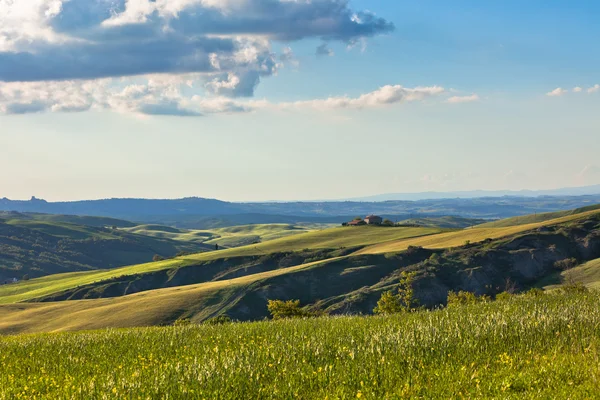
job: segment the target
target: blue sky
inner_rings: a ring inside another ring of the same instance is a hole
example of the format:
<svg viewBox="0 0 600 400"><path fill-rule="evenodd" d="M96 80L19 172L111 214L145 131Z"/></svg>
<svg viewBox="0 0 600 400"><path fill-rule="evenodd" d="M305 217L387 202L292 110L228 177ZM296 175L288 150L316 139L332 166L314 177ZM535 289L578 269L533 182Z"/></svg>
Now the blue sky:
<svg viewBox="0 0 600 400"><path fill-rule="evenodd" d="M388 192L447 191L482 189L539 189L600 183L600 118L597 114L600 98L598 2L586 1L481 2L477 1L353 1L348 4L333 0L291 3L279 0L181 0L176 2L131 0L108 9L106 0L33 0L34 7L19 9L8 0L0 0L0 170L0 197L27 198L33 195L51 200L121 197L167 198L197 196L236 200L336 199Z"/></svg>

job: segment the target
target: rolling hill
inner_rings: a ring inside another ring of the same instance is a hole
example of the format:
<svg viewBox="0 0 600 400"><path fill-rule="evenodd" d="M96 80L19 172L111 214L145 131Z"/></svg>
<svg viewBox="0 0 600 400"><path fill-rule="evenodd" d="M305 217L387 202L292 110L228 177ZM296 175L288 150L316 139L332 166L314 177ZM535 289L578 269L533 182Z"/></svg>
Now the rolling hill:
<svg viewBox="0 0 600 400"><path fill-rule="evenodd" d="M600 259L600 211L589 211L544 222L505 228L475 228L451 232L429 231L425 228L338 228L300 234L255 245L182 257L157 263L142 264L110 271L96 271L47 277L0 288L0 332L9 333L169 324L180 318L189 318L197 322L222 314L243 320L259 319L267 315L266 300L296 298L311 307L318 307L331 314L370 312L383 291L396 286L401 270L417 271L416 292L422 305L433 306L444 302L448 290L465 290L492 295L506 289L508 282L518 289L525 289L555 274L555 263L566 258L575 258L582 261Z"/></svg>
<svg viewBox="0 0 600 400"><path fill-rule="evenodd" d="M2 287L0 285L0 303L29 300L50 295L86 285L114 280L115 278L155 273L159 271L175 271L185 267L194 266L201 266L213 261L238 259L245 262L247 258L258 260L273 253L281 254L304 251L308 254L304 257L298 257L295 262L300 263L310 258L319 257L319 250L346 251L352 251L365 245L402 238L406 238L437 233L440 229L430 228L390 228L365 226L353 228L335 228L296 235L253 245L218 251L187 255L164 261L130 266L108 270L102 270L64 275L45 277Z"/></svg>
<svg viewBox="0 0 600 400"><path fill-rule="evenodd" d="M38 277L57 273L111 268L151 261L154 255L170 257L182 252L199 252L213 248L208 245L157 238L124 232L110 228L90 226L61 222L62 218L38 215L29 215L24 219L0 219L0 282L13 278L21 279ZM91 222L89 218L77 218L78 221ZM103 219L102 222L116 222Z"/></svg>
<svg viewBox="0 0 600 400"><path fill-rule="evenodd" d="M123 229L127 232L149 236L163 238L167 238L180 241L188 241L213 245L217 244L221 247L238 247L246 245L253 244L320 229L330 226L325 224L292 225L288 224L261 224L236 226L206 230L195 230L183 229L159 225L148 224Z"/></svg>

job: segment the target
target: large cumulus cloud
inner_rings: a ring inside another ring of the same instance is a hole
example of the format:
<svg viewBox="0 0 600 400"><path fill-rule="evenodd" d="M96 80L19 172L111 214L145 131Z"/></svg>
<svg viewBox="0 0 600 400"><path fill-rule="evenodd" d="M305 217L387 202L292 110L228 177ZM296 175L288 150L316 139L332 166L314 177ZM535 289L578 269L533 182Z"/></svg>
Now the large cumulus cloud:
<svg viewBox="0 0 600 400"><path fill-rule="evenodd" d="M196 115L182 104L202 95L233 98L252 97L261 80L274 74L291 53L290 43L305 39L317 39L325 43L337 41L350 45L393 30L394 24L369 12L352 10L346 0L0 0L0 109L7 113L20 113L42 111L78 111L96 107L105 108L130 108L133 102L120 103L125 88L134 86L136 80L143 76L145 86L152 89L132 106L139 111L154 114ZM193 75L193 90L178 88L179 98L157 97L164 95L158 87L149 83L147 78L159 74L175 77ZM274 41L285 45L283 54L279 55L272 50ZM227 101L213 100L222 105ZM126 84L117 81L128 78Z"/></svg>

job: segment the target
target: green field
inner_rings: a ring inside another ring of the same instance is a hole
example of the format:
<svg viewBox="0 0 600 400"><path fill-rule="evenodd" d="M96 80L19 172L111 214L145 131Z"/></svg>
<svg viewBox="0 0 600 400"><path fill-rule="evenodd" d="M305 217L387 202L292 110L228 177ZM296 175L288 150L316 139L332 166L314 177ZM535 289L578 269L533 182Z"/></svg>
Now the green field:
<svg viewBox="0 0 600 400"><path fill-rule="evenodd" d="M410 246L419 246L434 249L440 249L461 246L468 242L475 243L483 241L487 239L496 239L540 228L573 222L591 216L600 214L600 210L594 209L595 210L578 213L569 213L568 215L557 218L545 220L541 222L517 225L508 225L504 227L493 227L487 224L484 226L479 226L472 228L429 236L410 239L404 239L391 242L375 244L359 251L357 254L374 254L394 252L406 250Z"/></svg>
<svg viewBox="0 0 600 400"><path fill-rule="evenodd" d="M0 399L127 398L213 398L228 399L251 398L269 399L292 398L306 399L477 398L516 399L543 398L588 399L596 397L600 372L600 297L598 293L562 295L557 293L536 297L518 296L503 301L385 317L343 317L232 324L133 329L7 337L0 338Z"/></svg>
<svg viewBox="0 0 600 400"><path fill-rule="evenodd" d="M600 209L600 205L594 205L572 210L534 214L509 218L483 224L478 226L480 228L500 228L513 226L524 225L543 222L559 218L566 217L598 210Z"/></svg>
<svg viewBox="0 0 600 400"><path fill-rule="evenodd" d="M165 238L182 241L188 241L213 245L217 244L223 248L238 247L272 240L325 228L327 225L310 224L306 225L274 224L256 224L213 229L207 230L193 230L176 228L157 225L142 225L123 229L124 231L154 237Z"/></svg>

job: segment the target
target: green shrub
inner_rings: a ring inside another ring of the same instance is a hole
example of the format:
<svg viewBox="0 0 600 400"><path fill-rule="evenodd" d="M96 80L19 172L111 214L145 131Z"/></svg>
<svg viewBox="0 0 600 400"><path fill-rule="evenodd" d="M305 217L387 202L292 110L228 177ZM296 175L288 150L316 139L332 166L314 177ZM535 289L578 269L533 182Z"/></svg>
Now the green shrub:
<svg viewBox="0 0 600 400"><path fill-rule="evenodd" d="M449 291L447 299L447 307L453 307L481 303L490 301L491 299L489 296L485 295L478 296L471 292L465 291L461 291L457 292Z"/></svg>
<svg viewBox="0 0 600 400"><path fill-rule="evenodd" d="M417 307L418 301L414 295L413 285L416 274L416 272L402 272L396 294L392 291L385 291L382 295L373 311L376 314L392 314L400 312L407 312Z"/></svg>
<svg viewBox="0 0 600 400"><path fill-rule="evenodd" d="M512 293L506 292L501 292L495 296L495 300L498 301L506 301L510 299L514 296Z"/></svg>
<svg viewBox="0 0 600 400"><path fill-rule="evenodd" d="M268 300L267 307L273 319L300 318L306 318L316 315L300 307L300 300L290 300L286 301L278 300Z"/></svg>
<svg viewBox="0 0 600 400"><path fill-rule="evenodd" d="M175 326L187 326L192 324L191 320L188 318L182 318L177 320L172 324Z"/></svg>
<svg viewBox="0 0 600 400"><path fill-rule="evenodd" d="M533 297L537 297L542 296L545 294L544 290L543 290L539 288L532 288L523 294L524 296Z"/></svg>
<svg viewBox="0 0 600 400"><path fill-rule="evenodd" d="M227 315L219 315L219 316L211 318L205 321L204 323L210 325L221 325L233 322L231 318Z"/></svg>
<svg viewBox="0 0 600 400"><path fill-rule="evenodd" d="M578 264L576 259L574 258L565 258L567 259L560 260L555 262L554 265L555 268L562 271L567 271L573 268Z"/></svg>

